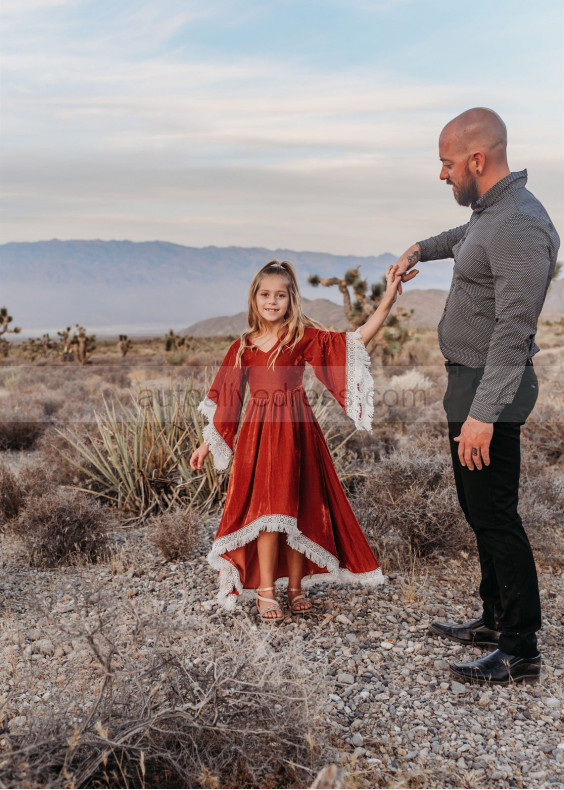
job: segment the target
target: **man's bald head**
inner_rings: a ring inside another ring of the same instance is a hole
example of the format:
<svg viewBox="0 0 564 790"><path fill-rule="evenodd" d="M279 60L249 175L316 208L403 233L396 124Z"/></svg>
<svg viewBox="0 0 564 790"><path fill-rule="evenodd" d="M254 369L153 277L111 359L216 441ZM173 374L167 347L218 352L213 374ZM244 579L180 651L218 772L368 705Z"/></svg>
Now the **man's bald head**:
<svg viewBox="0 0 564 790"><path fill-rule="evenodd" d="M496 113L486 108L473 108L462 113L447 124L441 133L439 141L439 156L442 163L440 178L452 186L455 199L462 205L470 205L499 181L509 174L506 151L507 145L507 131L504 123Z"/></svg>
<svg viewBox="0 0 564 790"><path fill-rule="evenodd" d="M490 109L478 107L466 111L456 117L447 124L441 133L440 140L453 146L459 154L469 156L479 151L485 154L490 161L498 165L507 164L506 150L507 146L507 130L505 124L498 114Z"/></svg>

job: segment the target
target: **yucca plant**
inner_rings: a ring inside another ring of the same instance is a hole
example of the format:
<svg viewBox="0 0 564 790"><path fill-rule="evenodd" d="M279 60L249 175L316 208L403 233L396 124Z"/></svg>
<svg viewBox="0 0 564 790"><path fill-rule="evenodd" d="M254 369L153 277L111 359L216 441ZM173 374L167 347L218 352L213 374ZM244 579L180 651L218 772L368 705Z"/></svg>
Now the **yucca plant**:
<svg viewBox="0 0 564 790"><path fill-rule="evenodd" d="M190 386L184 390L144 390L133 396L130 405L104 401L104 410L96 415L96 430L85 438L70 430L60 432L75 450L74 454L62 453L68 461L88 475L100 495L122 510L130 511L141 517L154 513L167 511L184 500L205 508L221 499L225 491L227 474L216 471L209 458L201 472L192 472L189 466L190 455L202 440L203 418L197 411L197 405L203 396L201 391Z"/></svg>

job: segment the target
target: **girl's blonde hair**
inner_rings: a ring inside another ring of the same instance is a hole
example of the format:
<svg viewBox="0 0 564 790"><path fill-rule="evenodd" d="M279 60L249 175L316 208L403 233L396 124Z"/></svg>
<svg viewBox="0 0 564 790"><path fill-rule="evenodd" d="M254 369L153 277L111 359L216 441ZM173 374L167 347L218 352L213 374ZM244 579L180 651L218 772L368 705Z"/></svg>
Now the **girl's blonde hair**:
<svg viewBox="0 0 564 790"><path fill-rule="evenodd" d="M243 352L252 346L250 338L269 330L268 323L261 318L256 305L256 297L262 278L268 275L281 275L286 281L289 297L289 305L279 332L282 341L273 349L268 361L268 366L273 367L278 356L285 347L292 349L297 345L302 338L306 327L313 327L324 329L322 325L305 315L302 310L300 293L296 275L292 264L286 261L280 262L273 260L263 266L257 273L251 283L249 291L248 314L248 328L242 333L240 346L235 361L235 366L240 368Z"/></svg>

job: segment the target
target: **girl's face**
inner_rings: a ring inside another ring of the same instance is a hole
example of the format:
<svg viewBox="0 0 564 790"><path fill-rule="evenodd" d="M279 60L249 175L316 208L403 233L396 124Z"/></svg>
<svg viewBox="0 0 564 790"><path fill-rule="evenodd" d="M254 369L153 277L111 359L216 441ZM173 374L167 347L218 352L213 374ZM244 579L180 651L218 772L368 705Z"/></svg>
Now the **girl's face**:
<svg viewBox="0 0 564 790"><path fill-rule="evenodd" d="M257 310L262 319L272 325L282 323L288 310L290 301L287 280L283 275L271 274L263 277L260 282L258 290L255 297Z"/></svg>

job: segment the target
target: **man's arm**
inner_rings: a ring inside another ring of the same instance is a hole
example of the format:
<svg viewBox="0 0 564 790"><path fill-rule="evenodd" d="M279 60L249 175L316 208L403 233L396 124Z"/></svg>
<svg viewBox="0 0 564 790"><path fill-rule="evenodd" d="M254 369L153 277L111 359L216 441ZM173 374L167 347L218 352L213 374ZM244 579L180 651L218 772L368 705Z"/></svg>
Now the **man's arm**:
<svg viewBox="0 0 564 790"><path fill-rule="evenodd" d="M439 260L453 257L453 247L462 239L469 224L464 225L444 232L435 237L431 237L423 241L417 242L407 249L398 260L398 273L402 275L402 282L406 282L414 277L415 273L407 274L419 261ZM401 295L401 285L398 291Z"/></svg>

